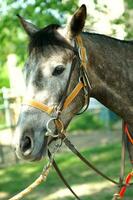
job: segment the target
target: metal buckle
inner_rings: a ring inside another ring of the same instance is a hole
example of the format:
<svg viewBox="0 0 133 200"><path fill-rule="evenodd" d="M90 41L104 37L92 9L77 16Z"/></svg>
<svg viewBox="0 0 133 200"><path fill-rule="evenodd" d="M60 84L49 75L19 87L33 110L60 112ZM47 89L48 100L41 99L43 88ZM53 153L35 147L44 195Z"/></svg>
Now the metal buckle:
<svg viewBox="0 0 133 200"><path fill-rule="evenodd" d="M58 133L57 135L54 135L52 130L49 128L51 127L49 127L51 122L57 119L55 118L57 117L52 117L54 118L50 118L47 123L46 126L47 131L45 135L47 136L51 136L55 138L58 137Z"/></svg>
<svg viewBox="0 0 133 200"><path fill-rule="evenodd" d="M49 119L46 125L47 133L46 131L46 136L50 136L55 137L53 138L59 137L59 133L62 133L64 130L64 126L63 122L59 119L56 118L58 117L54 117L50 119ZM53 120L55 124L58 131L58 134L54 135L52 130L50 128L50 124ZM56 119L57 122L55 122Z"/></svg>

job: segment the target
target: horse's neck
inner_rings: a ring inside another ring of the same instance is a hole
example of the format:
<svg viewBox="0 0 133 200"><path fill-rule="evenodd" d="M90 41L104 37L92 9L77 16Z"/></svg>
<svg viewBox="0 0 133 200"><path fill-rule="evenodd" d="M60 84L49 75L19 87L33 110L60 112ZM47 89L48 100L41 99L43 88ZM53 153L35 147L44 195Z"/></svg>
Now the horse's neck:
<svg viewBox="0 0 133 200"><path fill-rule="evenodd" d="M90 81L92 85L92 91L91 96L98 100L104 105L113 111L121 117L128 123L133 127L133 43L120 42L119 40L112 39L108 37L100 35L94 34L86 34L82 37L84 37L86 46L88 53L88 62L89 60L88 69L88 74Z"/></svg>

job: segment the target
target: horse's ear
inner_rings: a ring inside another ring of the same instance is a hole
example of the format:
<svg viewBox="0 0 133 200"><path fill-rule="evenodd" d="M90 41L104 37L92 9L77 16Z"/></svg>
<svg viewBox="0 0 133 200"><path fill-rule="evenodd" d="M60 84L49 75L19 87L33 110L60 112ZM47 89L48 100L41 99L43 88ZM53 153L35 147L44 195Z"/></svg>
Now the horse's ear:
<svg viewBox="0 0 133 200"><path fill-rule="evenodd" d="M84 26L87 14L87 10L85 5L83 4L74 14L72 17L70 23L69 21L67 32L68 30L68 35L69 39L71 39L77 35L81 33Z"/></svg>
<svg viewBox="0 0 133 200"><path fill-rule="evenodd" d="M27 21L22 17L18 14L19 15L17 15L20 21L26 32L29 36L31 36L38 31L40 30L36 27L36 26L31 23Z"/></svg>

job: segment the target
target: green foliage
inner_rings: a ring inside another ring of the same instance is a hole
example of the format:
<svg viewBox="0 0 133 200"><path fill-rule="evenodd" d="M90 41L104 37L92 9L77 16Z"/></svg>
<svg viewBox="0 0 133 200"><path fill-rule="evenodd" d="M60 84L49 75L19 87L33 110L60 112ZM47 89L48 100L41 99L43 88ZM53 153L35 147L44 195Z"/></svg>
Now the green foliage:
<svg viewBox="0 0 133 200"><path fill-rule="evenodd" d="M26 60L27 48L28 39L22 27L21 26L16 14L19 14L25 18L31 21L39 27L43 27L49 24L53 23L57 23L62 24L66 22L67 14L71 14L75 11L79 4L77 0L63 0L65 1L49 0L44 1L42 0L29 0L25 1L25 0L18 1L10 0L0 1L0 15L1 13L0 22L0 28L1 32L0 37L0 47L1 45L0 52L0 88L5 85L5 86L9 86L6 70L4 68L6 64L7 55L13 53L17 54L18 62L18 66L22 66L25 60ZM112 24L123 24L126 26L127 38L129 39L133 38L133 22L132 18L133 6L133 0L124 0L125 4L125 12L123 16L119 19L117 21L113 21ZM100 4L98 0L94 0L96 10L102 13L106 12L106 8L104 4ZM96 16L88 16L88 23L90 28L94 23L98 20Z"/></svg>
<svg viewBox="0 0 133 200"><path fill-rule="evenodd" d="M7 72L7 68L5 67L1 68L0 69L0 75L1 73L0 78L0 88L4 87L2 86L9 87L9 81Z"/></svg>
<svg viewBox="0 0 133 200"><path fill-rule="evenodd" d="M68 128L69 131L81 130L96 129L103 128L104 126L104 124L102 120L101 121L98 114L94 114L94 111L93 114L90 112L84 112L86 113L82 114L82 116L77 116L73 119Z"/></svg>
<svg viewBox="0 0 133 200"><path fill-rule="evenodd" d="M12 54L13 53L17 54L18 61L18 65L23 65L24 62L26 58L27 48L27 44L28 40L26 35L16 15L17 14L19 14L25 18L32 21L35 24L40 27L43 27L49 24L54 23L58 23L60 24L65 22L66 20L66 15L70 13L74 12L77 7L78 1L76 0L67 0L63 2L54 0L46 1L39 0L33 1L29 0L27 1L23 0L19 1L5 0L7 1L0 1L0 11L1 15L0 20L0 28L1 32L0 37L0 46L3 48L0 48L0 73L1 71L0 80L0 88L4 85L9 86L9 84L6 77L7 77L3 71L4 66L6 66L6 61L8 54Z"/></svg>
<svg viewBox="0 0 133 200"><path fill-rule="evenodd" d="M133 9L133 1L131 0L125 0L126 5L128 9Z"/></svg>
<svg viewBox="0 0 133 200"><path fill-rule="evenodd" d="M1 46L5 47L0 49L0 64L3 64L6 60L7 55L11 53L16 53L20 59L22 61L23 61L25 56L27 45L26 40L27 38L25 33L21 26L19 21L16 15L19 14L24 17L24 18L29 19L35 24L40 27L43 27L51 23L63 23L66 21L65 14L71 13L72 12L76 9L77 5L77 1L75 0L69 0L64 3L60 1L53 0L49 1L35 0L37 1L15 1L7 0L6 11L2 13L1 19L0 22L0 30L2 30L2 32L0 35Z"/></svg>
<svg viewBox="0 0 133 200"><path fill-rule="evenodd" d="M122 16L124 20L123 19L123 24L125 24L125 29L127 34L126 39L133 39L133 21L132 17L133 11L133 1L131 0L124 0L125 2L125 11L123 16Z"/></svg>

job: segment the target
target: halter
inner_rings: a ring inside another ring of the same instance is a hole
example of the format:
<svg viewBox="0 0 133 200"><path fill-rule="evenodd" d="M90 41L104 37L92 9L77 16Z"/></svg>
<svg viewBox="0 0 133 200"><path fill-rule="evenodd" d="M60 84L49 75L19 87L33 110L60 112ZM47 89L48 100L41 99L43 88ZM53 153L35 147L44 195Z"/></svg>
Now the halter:
<svg viewBox="0 0 133 200"><path fill-rule="evenodd" d="M48 132L46 134L47 136L50 135L54 137L55 137L59 136L57 135L52 134L52 132L49 127L50 126L49 124L53 121L55 121L56 128L59 129L64 130L64 125L60 118L59 117L62 111L68 107L78 95L82 89L84 92L84 96L85 102L83 107L86 105L85 111L88 107L88 105L89 93L91 89L91 87L89 81L88 76L86 72L87 58L86 50L83 44L82 38L79 34L76 38L75 42L77 47L78 47L78 54L76 55L74 55L73 59L69 76L66 87L62 96L62 98L58 106L48 106L43 103L40 102L32 99L23 101L25 102L22 103L32 107L33 107L42 111L46 113L51 116L50 120L47 123L46 127ZM77 84L69 95L67 97L66 94L67 93L70 83L72 74L74 70L76 63L76 58L78 58L80 62L79 77L78 83Z"/></svg>

